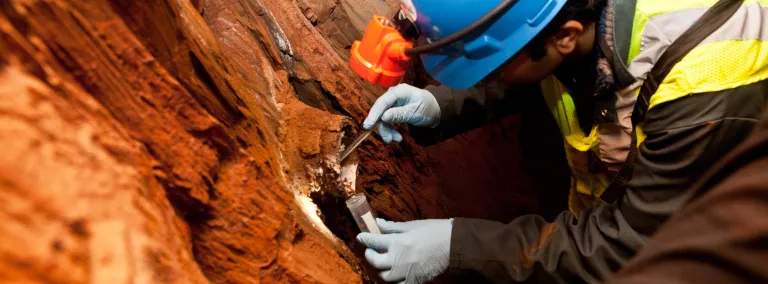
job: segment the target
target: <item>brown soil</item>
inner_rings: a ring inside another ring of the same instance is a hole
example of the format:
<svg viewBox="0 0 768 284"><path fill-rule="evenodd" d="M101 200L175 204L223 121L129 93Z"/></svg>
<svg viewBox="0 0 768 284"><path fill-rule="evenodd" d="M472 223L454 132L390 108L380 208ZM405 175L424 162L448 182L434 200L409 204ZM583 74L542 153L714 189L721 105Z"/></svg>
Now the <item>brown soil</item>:
<svg viewBox="0 0 768 284"><path fill-rule="evenodd" d="M296 282L346 283L375 282L375 272L361 260L362 248L353 241L357 230L343 202L350 192L364 192L378 216L394 220L464 216L505 220L537 210L536 194L531 188L537 181L524 174L520 143L515 136L526 124L514 116L426 150L409 138L399 145L386 145L373 135L342 165L337 154L355 137L371 103L385 90L359 80L347 65L349 43L359 37L372 14L390 15L397 1L166 0L146 1L9 0L0 3L0 197L0 282L95 283L229 283ZM412 80L424 81L423 74L411 74Z"/></svg>

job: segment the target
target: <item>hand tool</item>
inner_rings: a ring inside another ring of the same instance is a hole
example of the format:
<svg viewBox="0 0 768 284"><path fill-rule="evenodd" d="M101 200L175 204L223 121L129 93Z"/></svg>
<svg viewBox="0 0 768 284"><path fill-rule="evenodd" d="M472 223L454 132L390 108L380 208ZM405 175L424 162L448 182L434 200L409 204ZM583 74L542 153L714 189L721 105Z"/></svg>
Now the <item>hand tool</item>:
<svg viewBox="0 0 768 284"><path fill-rule="evenodd" d="M369 129L364 131L349 145L347 147L342 153L340 156L340 162L342 162L350 155L352 151L356 148L378 127L381 122L382 121L378 121L374 126Z"/></svg>

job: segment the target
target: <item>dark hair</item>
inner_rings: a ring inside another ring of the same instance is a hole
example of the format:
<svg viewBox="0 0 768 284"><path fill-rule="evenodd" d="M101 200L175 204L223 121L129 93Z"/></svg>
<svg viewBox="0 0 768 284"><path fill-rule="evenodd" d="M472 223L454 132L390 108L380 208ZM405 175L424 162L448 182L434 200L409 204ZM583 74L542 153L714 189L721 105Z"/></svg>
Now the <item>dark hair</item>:
<svg viewBox="0 0 768 284"><path fill-rule="evenodd" d="M524 51L528 53L532 60L537 61L546 56L547 51L544 46L547 40L558 33L562 25L569 21L574 20L586 25L598 22L602 12L606 5L607 0L567 0L565 6L545 28L526 46Z"/></svg>

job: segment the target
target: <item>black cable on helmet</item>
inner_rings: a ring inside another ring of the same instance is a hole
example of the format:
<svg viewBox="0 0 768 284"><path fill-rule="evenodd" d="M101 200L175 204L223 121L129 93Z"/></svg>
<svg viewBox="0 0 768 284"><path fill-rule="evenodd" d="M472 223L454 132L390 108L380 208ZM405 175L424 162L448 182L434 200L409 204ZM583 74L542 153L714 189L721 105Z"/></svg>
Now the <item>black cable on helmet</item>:
<svg viewBox="0 0 768 284"><path fill-rule="evenodd" d="M519 0L503 0L502 2L489 12L479 19L466 27L446 37L434 42L424 45L414 47L405 50L405 55L411 56L423 53L435 51L458 40L490 21L493 20L504 12L515 3Z"/></svg>

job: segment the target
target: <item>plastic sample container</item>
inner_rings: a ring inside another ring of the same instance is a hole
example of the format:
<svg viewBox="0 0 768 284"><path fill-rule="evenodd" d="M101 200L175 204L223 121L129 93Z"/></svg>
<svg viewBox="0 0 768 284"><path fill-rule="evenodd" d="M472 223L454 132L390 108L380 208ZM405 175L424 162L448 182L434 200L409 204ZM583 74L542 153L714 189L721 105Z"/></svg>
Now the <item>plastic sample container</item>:
<svg viewBox="0 0 768 284"><path fill-rule="evenodd" d="M363 232L369 232L379 234L381 233L376 223L374 214L370 207L364 194L359 193L354 195L347 199L346 204L350 211L359 229Z"/></svg>

